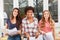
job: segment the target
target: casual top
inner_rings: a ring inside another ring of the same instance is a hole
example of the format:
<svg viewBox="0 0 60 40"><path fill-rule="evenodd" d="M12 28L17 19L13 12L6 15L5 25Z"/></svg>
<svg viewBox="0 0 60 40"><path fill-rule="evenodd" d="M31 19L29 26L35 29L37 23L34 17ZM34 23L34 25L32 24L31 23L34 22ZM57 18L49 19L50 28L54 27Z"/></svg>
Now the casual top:
<svg viewBox="0 0 60 40"><path fill-rule="evenodd" d="M41 23L42 23L40 19L38 26L42 29L41 30L44 32L49 32L53 30L51 28L49 22L47 22L45 23L45 27L41 28Z"/></svg>
<svg viewBox="0 0 60 40"><path fill-rule="evenodd" d="M17 27L15 22L15 24L12 24L10 20L10 18L9 20L8 18L6 23L8 24L8 29L12 29L16 27Z"/></svg>
<svg viewBox="0 0 60 40"><path fill-rule="evenodd" d="M27 21L27 17L23 19L22 22L22 26L23 34L25 32L29 33L30 36L35 36L35 34L37 31L37 26L38 22L37 18L34 17L34 21L31 23L29 23L28 19Z"/></svg>

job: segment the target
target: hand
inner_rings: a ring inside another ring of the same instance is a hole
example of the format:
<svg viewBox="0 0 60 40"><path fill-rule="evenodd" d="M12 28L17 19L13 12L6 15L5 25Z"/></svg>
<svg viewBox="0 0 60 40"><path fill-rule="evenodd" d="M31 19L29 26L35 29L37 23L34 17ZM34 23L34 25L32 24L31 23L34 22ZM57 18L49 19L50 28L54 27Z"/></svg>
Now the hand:
<svg viewBox="0 0 60 40"><path fill-rule="evenodd" d="M29 39L30 35L27 33L26 34L26 35Z"/></svg>
<svg viewBox="0 0 60 40"><path fill-rule="evenodd" d="M21 35L21 30L17 30L19 31L16 33Z"/></svg>
<svg viewBox="0 0 60 40"><path fill-rule="evenodd" d="M24 35L26 35L26 32L24 32Z"/></svg>
<svg viewBox="0 0 60 40"><path fill-rule="evenodd" d="M54 40L56 40L55 37Z"/></svg>
<svg viewBox="0 0 60 40"><path fill-rule="evenodd" d="M6 37L8 34L9 33L5 33Z"/></svg>
<svg viewBox="0 0 60 40"><path fill-rule="evenodd" d="M36 38L38 38L39 34L39 32L36 32Z"/></svg>
<svg viewBox="0 0 60 40"><path fill-rule="evenodd" d="M24 36L25 34L29 39L30 35L26 32L24 32Z"/></svg>
<svg viewBox="0 0 60 40"><path fill-rule="evenodd" d="M44 36L46 33L47 32L41 31L41 32Z"/></svg>
<svg viewBox="0 0 60 40"><path fill-rule="evenodd" d="M56 37L54 37L54 40L56 40Z"/></svg>

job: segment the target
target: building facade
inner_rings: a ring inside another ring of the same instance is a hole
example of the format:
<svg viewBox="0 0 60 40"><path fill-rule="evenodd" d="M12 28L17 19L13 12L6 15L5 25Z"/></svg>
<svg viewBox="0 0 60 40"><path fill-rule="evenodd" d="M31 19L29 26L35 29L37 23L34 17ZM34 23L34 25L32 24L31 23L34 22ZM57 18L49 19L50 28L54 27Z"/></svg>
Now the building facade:
<svg viewBox="0 0 60 40"><path fill-rule="evenodd" d="M0 24L1 28L3 28L6 22L6 19L9 18L9 17L11 13L12 9L16 7L20 9L22 14L24 14L24 11L23 11L26 6L30 6L34 7L35 11L35 15L38 15L40 17L42 15L42 11L45 10L50 10L52 16L55 21L56 28L59 28L60 24L60 0L0 0Z"/></svg>

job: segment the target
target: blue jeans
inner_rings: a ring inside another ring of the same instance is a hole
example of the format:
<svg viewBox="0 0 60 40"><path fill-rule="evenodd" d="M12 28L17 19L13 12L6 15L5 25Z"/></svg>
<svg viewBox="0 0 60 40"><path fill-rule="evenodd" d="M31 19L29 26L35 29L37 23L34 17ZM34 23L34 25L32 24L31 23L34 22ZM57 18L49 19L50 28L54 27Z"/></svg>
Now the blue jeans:
<svg viewBox="0 0 60 40"><path fill-rule="evenodd" d="M21 40L21 36L20 35L17 35L13 36L8 36L8 40Z"/></svg>

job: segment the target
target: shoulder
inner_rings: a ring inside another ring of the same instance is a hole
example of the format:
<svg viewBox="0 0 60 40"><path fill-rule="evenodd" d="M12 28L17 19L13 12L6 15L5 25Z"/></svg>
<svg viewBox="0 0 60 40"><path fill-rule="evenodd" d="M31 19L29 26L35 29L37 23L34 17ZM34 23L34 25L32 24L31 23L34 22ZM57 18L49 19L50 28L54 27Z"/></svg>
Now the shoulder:
<svg viewBox="0 0 60 40"><path fill-rule="evenodd" d="M7 21L9 20L11 19L7 19Z"/></svg>
<svg viewBox="0 0 60 40"><path fill-rule="evenodd" d="M37 24L38 24L38 19L34 17L34 23Z"/></svg>
<svg viewBox="0 0 60 40"><path fill-rule="evenodd" d="M55 21L52 19L53 24L55 24Z"/></svg>
<svg viewBox="0 0 60 40"><path fill-rule="evenodd" d="M52 18L52 25L53 23L52 28L55 29L55 22Z"/></svg>
<svg viewBox="0 0 60 40"><path fill-rule="evenodd" d="M34 17L34 22L38 23L38 19Z"/></svg>
<svg viewBox="0 0 60 40"><path fill-rule="evenodd" d="M38 19L34 17L34 20L37 21L38 21Z"/></svg>
<svg viewBox="0 0 60 40"><path fill-rule="evenodd" d="M11 19L7 19L6 22L9 22L10 20Z"/></svg>
<svg viewBox="0 0 60 40"><path fill-rule="evenodd" d="M42 19L38 22L41 23L42 23Z"/></svg>
<svg viewBox="0 0 60 40"><path fill-rule="evenodd" d="M26 19L28 19L26 17L22 19L22 23L26 23Z"/></svg>
<svg viewBox="0 0 60 40"><path fill-rule="evenodd" d="M41 25L42 24L42 20L41 19L38 23L38 25Z"/></svg>

